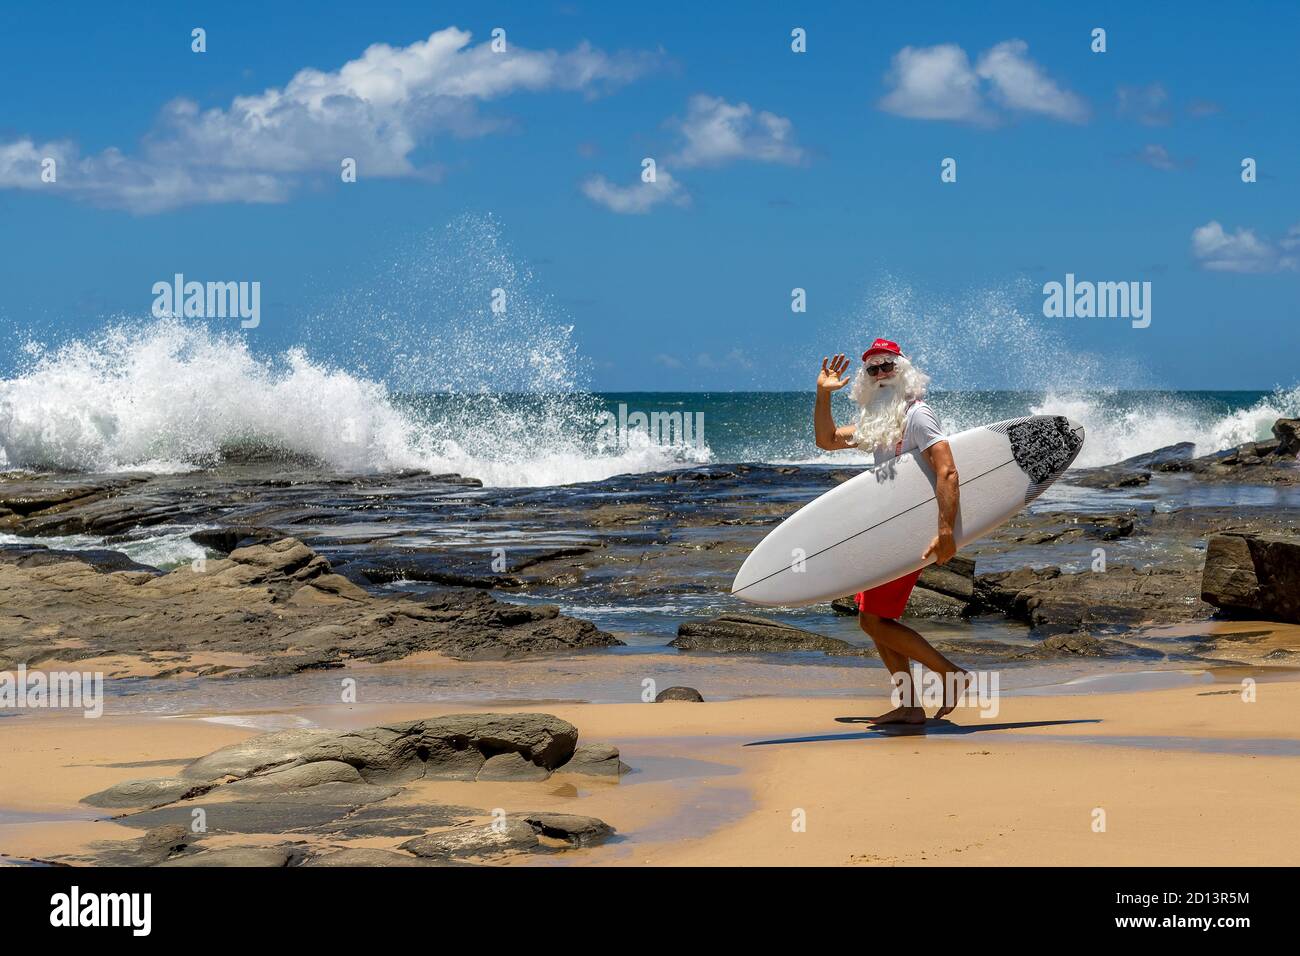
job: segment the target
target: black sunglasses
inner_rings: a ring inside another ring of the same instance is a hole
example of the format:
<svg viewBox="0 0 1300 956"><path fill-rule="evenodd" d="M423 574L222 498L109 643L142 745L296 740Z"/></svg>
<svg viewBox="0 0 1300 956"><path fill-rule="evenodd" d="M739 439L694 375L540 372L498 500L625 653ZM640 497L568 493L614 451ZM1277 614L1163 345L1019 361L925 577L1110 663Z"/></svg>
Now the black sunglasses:
<svg viewBox="0 0 1300 956"><path fill-rule="evenodd" d="M891 361L887 361L873 365L866 366L866 372L869 376L874 377L880 374L893 372L895 368L895 363Z"/></svg>

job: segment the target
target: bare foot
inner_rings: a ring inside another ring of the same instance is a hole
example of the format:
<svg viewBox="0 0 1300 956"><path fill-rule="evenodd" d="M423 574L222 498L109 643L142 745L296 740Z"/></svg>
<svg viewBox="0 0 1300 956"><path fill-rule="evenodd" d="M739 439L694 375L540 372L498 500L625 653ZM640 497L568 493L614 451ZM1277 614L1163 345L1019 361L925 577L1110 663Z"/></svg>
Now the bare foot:
<svg viewBox="0 0 1300 956"><path fill-rule="evenodd" d="M923 708L914 706L910 707L900 706L880 716L869 718L872 723L879 724L923 724L926 718Z"/></svg>
<svg viewBox="0 0 1300 956"><path fill-rule="evenodd" d="M970 683L973 676L969 671L961 670L949 679L945 679L944 698L944 704L937 712L934 719L938 720L944 718L957 707Z"/></svg>

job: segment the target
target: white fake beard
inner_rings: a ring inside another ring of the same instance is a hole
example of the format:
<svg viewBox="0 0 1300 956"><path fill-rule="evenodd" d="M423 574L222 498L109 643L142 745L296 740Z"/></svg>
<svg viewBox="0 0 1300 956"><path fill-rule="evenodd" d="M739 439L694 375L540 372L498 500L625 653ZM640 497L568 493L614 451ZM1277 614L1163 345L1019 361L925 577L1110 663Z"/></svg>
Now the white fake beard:
<svg viewBox="0 0 1300 956"><path fill-rule="evenodd" d="M859 381L854 383L853 396L860 408L854 439L856 444L863 450L872 451L879 445L891 449L903 436L908 400L902 374L898 374L881 385L866 375L864 370L858 370Z"/></svg>

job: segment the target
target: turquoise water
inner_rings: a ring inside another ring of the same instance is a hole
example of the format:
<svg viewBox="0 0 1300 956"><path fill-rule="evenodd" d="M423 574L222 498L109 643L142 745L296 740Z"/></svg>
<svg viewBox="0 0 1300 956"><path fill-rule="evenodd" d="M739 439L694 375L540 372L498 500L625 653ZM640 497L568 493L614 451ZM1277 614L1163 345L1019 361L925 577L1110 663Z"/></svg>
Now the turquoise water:
<svg viewBox="0 0 1300 956"><path fill-rule="evenodd" d="M639 392L553 395L509 394L403 395L393 400L424 435L445 469L482 478L488 484L558 485L699 464L735 462L861 464L868 458L856 452L826 453L815 448L812 431L813 389L797 392ZM1080 467L1104 465L1175 443L1191 441L1202 455L1268 437L1277 418L1300 416L1300 388L1271 391L933 391L929 400L949 434L990 422L1031 414L1064 414L1084 425L1088 438L1076 464ZM840 423L852 421L854 410L844 390L835 396L835 416Z"/></svg>
<svg viewBox="0 0 1300 956"><path fill-rule="evenodd" d="M1040 391L935 391L928 399L949 433L1025 414L1056 413L1066 414L1085 425L1089 439L1078 463L1083 466L1105 464L1181 441L1195 442L1202 454L1248 441L1268 438L1274 420L1300 413L1300 396L1293 392L1237 391L1112 391L1087 394ZM816 449L812 439L812 411L814 391L799 392L674 393L670 392L604 393L596 396L601 408L617 415L620 404L633 411L703 415L705 443L716 462L834 460ZM853 410L845 390L836 396L836 417L842 424L852 420Z"/></svg>

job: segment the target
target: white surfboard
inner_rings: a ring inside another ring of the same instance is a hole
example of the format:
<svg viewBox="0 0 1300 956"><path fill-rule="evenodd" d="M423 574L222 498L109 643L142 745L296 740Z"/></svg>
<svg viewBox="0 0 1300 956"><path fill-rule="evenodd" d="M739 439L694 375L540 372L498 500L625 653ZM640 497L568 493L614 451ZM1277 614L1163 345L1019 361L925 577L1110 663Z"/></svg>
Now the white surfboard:
<svg viewBox="0 0 1300 956"><path fill-rule="evenodd" d="M936 533L938 514L933 470L920 452L908 452L849 480L810 502L768 534L750 554L736 576L731 593L750 603L768 606L800 606L825 602L888 582L930 564L922 555ZM1063 416L1034 416L993 423L948 437L960 483L960 508L953 535L959 547L979 539L1015 515L1053 483L1073 462L1084 442L1084 427Z"/></svg>

